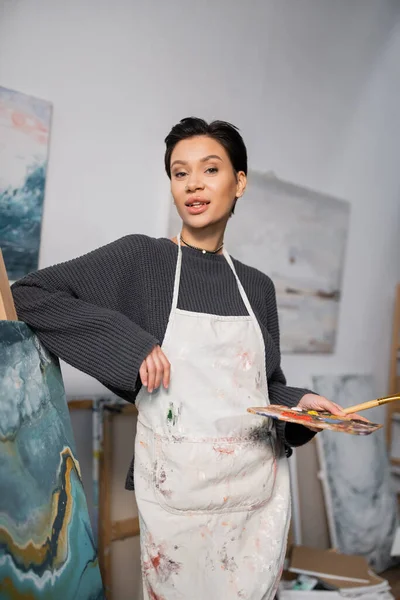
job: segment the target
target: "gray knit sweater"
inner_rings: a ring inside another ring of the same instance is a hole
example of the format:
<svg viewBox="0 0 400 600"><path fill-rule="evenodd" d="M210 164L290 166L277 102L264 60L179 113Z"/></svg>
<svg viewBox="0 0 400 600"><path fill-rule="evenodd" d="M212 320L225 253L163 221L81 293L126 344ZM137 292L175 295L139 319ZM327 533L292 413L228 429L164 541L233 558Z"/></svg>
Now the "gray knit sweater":
<svg viewBox="0 0 400 600"><path fill-rule="evenodd" d="M156 344L162 344L170 312L178 247L171 240L164 238L156 239L141 235L130 235L73 260L32 273L15 283L12 289L18 317L31 327L45 346L54 354L73 366L95 378L119 396L134 403L141 386L138 374L142 362ZM178 307L184 310L222 315L247 315L233 274L223 255L206 254L184 247ZM261 327L265 342L265 354L270 403L295 406L308 390L287 386L280 364L279 329L274 285L268 276L234 259L235 268ZM314 434L303 426L277 422L277 431L290 456L290 447L305 444ZM128 489L133 487L131 475L127 482Z"/></svg>

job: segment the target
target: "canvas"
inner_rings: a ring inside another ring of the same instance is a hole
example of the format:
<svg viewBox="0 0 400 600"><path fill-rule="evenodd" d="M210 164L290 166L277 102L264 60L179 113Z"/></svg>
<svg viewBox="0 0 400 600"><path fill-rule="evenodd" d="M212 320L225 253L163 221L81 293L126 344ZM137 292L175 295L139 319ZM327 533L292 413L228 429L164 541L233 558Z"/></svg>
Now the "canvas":
<svg viewBox="0 0 400 600"><path fill-rule="evenodd" d="M57 360L43 348L35 335L24 323L0 320L0 480L1 484L0 505L0 599L24 598L45 600L62 599L96 600L104 597L95 544L93 538L73 437L60 369Z"/></svg>
<svg viewBox="0 0 400 600"><path fill-rule="evenodd" d="M225 247L231 255L246 264L256 268L270 276L275 284L280 325L282 353L332 353L335 346L342 277L349 219L349 204L344 201L297 186L250 170L246 192L237 204L234 216L229 221L225 238ZM168 234L171 238L180 230L181 224L175 206L171 205L168 229Z"/></svg>
<svg viewBox="0 0 400 600"><path fill-rule="evenodd" d="M384 429L380 430L369 436L339 435L330 431L323 431L317 435L317 446L322 472L325 496L333 547L344 553L361 555L366 558L375 571L380 572L391 565L390 551L396 529L397 515L397 502L391 486L389 461L387 453ZM313 377L313 390L346 408L376 397L372 377L367 375L332 375ZM385 418L385 406L365 410L364 416L372 421L383 423Z"/></svg>
<svg viewBox="0 0 400 600"><path fill-rule="evenodd" d="M13 281L38 268L38 263L43 206L45 190L51 117L51 103L0 87L0 245L8 271L8 278Z"/></svg>

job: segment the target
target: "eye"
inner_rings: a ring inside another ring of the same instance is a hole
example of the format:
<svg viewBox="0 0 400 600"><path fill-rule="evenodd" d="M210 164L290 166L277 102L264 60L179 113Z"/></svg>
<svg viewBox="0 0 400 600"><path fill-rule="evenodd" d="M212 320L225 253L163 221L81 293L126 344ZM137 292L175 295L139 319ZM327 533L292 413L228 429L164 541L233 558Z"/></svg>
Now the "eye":
<svg viewBox="0 0 400 600"><path fill-rule="evenodd" d="M186 174L185 172L182 171L174 173L174 177L175 177L179 179L185 176Z"/></svg>
<svg viewBox="0 0 400 600"><path fill-rule="evenodd" d="M207 172L205 173L214 174L218 172L218 168L214 167L209 167L206 171Z"/></svg>

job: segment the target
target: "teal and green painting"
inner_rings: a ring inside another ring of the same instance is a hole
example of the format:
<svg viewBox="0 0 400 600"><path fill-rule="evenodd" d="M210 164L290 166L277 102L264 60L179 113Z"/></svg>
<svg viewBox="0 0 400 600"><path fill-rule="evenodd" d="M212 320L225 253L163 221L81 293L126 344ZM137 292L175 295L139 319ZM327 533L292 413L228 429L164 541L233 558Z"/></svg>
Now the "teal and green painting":
<svg viewBox="0 0 400 600"><path fill-rule="evenodd" d="M27 600L96 600L104 597L96 549L90 523L61 375L58 362L40 343L35 335L23 322L0 321L0 600L22 599Z"/></svg>

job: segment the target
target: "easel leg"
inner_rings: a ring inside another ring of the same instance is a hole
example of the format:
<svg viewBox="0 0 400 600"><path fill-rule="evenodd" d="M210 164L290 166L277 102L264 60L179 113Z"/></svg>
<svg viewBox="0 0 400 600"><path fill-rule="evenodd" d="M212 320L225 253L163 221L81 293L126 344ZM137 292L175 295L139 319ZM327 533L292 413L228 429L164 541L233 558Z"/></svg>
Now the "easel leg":
<svg viewBox="0 0 400 600"><path fill-rule="evenodd" d="M112 447L111 443L112 435L112 415L106 410L103 411L103 434L102 449L100 463L100 506L99 515L100 519L99 528L99 550L100 564L104 587L107 600L112 600L112 583L111 560L112 527L111 510L111 481Z"/></svg>

